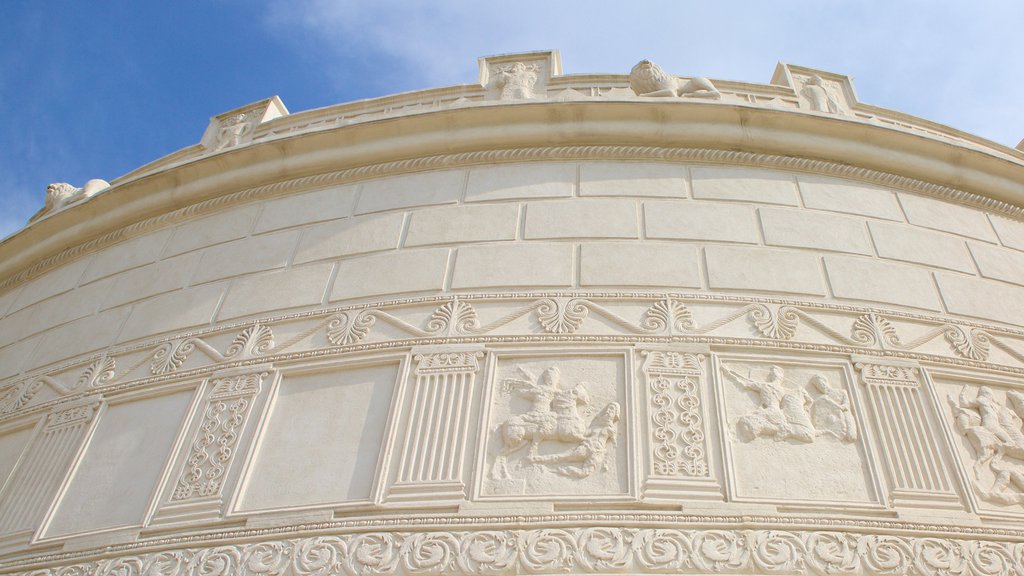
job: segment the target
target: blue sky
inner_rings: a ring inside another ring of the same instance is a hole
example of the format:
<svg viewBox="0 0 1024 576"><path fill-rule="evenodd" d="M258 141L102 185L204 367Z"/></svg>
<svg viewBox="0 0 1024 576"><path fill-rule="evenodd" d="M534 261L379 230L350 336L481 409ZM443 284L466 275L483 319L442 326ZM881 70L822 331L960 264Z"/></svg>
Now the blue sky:
<svg viewBox="0 0 1024 576"><path fill-rule="evenodd" d="M619 2L514 0L504 3L469 1L224 0L165 2L134 0L3 0L0 45L0 237L16 232L42 204L47 183L64 180L80 187L90 177L111 180L139 166L199 141L210 116L277 93L292 112L417 89L476 81L478 56L545 49L560 49L565 73L626 73L639 59L650 58L674 74L767 83L778 60L853 75L860 100L935 120L1014 147L1024 136L1024 1L861 1L829 0Z"/></svg>

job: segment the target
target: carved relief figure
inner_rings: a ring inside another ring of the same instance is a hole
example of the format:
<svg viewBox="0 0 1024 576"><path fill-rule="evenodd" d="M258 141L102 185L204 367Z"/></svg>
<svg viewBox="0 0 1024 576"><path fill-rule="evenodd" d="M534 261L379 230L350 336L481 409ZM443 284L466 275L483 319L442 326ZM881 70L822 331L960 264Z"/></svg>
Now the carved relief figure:
<svg viewBox="0 0 1024 576"><path fill-rule="evenodd" d="M34 215L30 220L30 223L46 213L58 210L66 206L86 199L102 191L111 185L102 179L91 179L81 188L77 188L67 183L52 183L47 186L44 208Z"/></svg>
<svg viewBox="0 0 1024 576"><path fill-rule="evenodd" d="M811 110L836 114L842 113L837 99L827 88L823 79L818 75L813 75L805 81L800 93L809 103Z"/></svg>
<svg viewBox="0 0 1024 576"><path fill-rule="evenodd" d="M531 99L535 97L534 88L538 79L538 66L534 64L528 65L521 62L517 62L512 64L501 66L496 69L496 85L501 91L500 96L501 100L520 99Z"/></svg>
<svg viewBox="0 0 1024 576"><path fill-rule="evenodd" d="M511 477L508 467L508 457L526 447L530 447L526 461L535 464L568 464L554 468L556 472L575 477L586 477L599 469L604 462L608 442L614 443L620 414L618 405L614 402L607 405L589 425L579 410L591 401L584 382L566 390L560 385L561 373L557 367L546 368L540 378L534 378L520 367L519 371L527 379L507 378L502 383L504 394L516 393L531 402L528 412L512 416L498 427L503 447L496 457L491 470L491 477L495 479ZM574 448L558 454L542 456L537 453L540 444L547 441L576 444Z"/></svg>
<svg viewBox="0 0 1024 576"><path fill-rule="evenodd" d="M759 437L764 437L780 441L790 440L802 443L812 443L817 436L829 435L847 444L857 439L857 428L852 413L848 395L844 390L832 387L823 375L814 375L809 382L819 396L814 399L804 387L788 387L785 383L785 372L779 365L771 365L766 379L756 379L749 375L745 376L724 365L722 370L748 391L758 393L758 405L754 410L740 417L736 424L740 440L751 441Z"/></svg>
<svg viewBox="0 0 1024 576"><path fill-rule="evenodd" d="M222 121L218 131L217 144L214 151L219 151L242 144L245 138L252 129L251 125L246 114L237 114Z"/></svg>
<svg viewBox="0 0 1024 576"><path fill-rule="evenodd" d="M658 65L648 60L643 60L632 68L629 77L630 86L636 95L647 97L691 97L719 99L721 95L708 78L696 77L685 81L674 76L668 74Z"/></svg>
<svg viewBox="0 0 1024 576"><path fill-rule="evenodd" d="M957 398L947 396L957 430L967 438L974 452L975 460L974 473L978 490L982 497L994 502L1007 505L1024 503L1024 419L1024 395L1016 391L1007 391L1005 403L1000 402L991 388L982 385L972 399L965 385Z"/></svg>
<svg viewBox="0 0 1024 576"><path fill-rule="evenodd" d="M852 413L848 393L840 388L832 387L824 375L816 375L811 378L811 384L821 395L812 402L810 411L812 423L818 434L829 434L844 442L854 442L857 438L857 426Z"/></svg>

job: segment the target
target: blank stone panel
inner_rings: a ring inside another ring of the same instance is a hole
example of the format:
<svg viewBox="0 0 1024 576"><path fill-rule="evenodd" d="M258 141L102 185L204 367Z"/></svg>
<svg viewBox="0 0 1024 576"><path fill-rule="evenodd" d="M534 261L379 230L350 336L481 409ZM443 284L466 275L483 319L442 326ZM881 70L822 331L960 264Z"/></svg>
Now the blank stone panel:
<svg viewBox="0 0 1024 576"><path fill-rule="evenodd" d="M798 195L795 177L788 173L746 168L720 167L691 167L693 197L697 199L708 199L746 201L771 204L798 205Z"/></svg>
<svg viewBox="0 0 1024 576"><path fill-rule="evenodd" d="M802 252L746 247L708 246L705 250L710 288L715 289L731 289L765 291L819 295L825 295L825 288L817 257L813 254Z"/></svg>
<svg viewBox="0 0 1024 576"><path fill-rule="evenodd" d="M981 211L937 199L923 197L907 193L899 193L899 198L909 223L920 226L991 242L997 242L997 237L985 214Z"/></svg>
<svg viewBox="0 0 1024 576"><path fill-rule="evenodd" d="M612 162L602 163L593 162L580 164L580 196L636 196L684 198L688 196L687 168L681 165L660 163L616 163Z"/></svg>
<svg viewBox="0 0 1024 576"><path fill-rule="evenodd" d="M268 417L243 490L239 508L243 510L274 509L367 500L372 496L374 479L383 443L391 400L398 373L398 363L298 374L284 374L271 412Z"/></svg>
<svg viewBox="0 0 1024 576"><path fill-rule="evenodd" d="M165 230L125 241L105 249L96 255L85 272L81 280L82 284L125 270L150 263L158 259L163 248L171 234L170 230Z"/></svg>
<svg viewBox="0 0 1024 576"><path fill-rule="evenodd" d="M865 184L833 178L802 174L797 176L802 197L806 208L839 212L891 220L903 220L903 215L894 193L885 189Z"/></svg>
<svg viewBox="0 0 1024 576"><path fill-rule="evenodd" d="M994 228L998 236L1001 243L1005 246L1020 250L1024 250L1024 222L1000 216L990 215L990 221Z"/></svg>
<svg viewBox="0 0 1024 576"><path fill-rule="evenodd" d="M439 291L443 286L449 254L449 249L426 249L395 252L340 261L330 300L333 301L376 295L432 291Z"/></svg>
<svg viewBox="0 0 1024 576"><path fill-rule="evenodd" d="M356 190L356 186L332 187L333 188L286 197L265 202L254 232L261 233L293 226L342 218L352 214Z"/></svg>
<svg viewBox="0 0 1024 576"><path fill-rule="evenodd" d="M35 337L24 339L0 349L0 378L6 378L19 373L27 366L30 356L44 336L40 335Z"/></svg>
<svg viewBox="0 0 1024 576"><path fill-rule="evenodd" d="M909 225L878 222L870 222L869 227L875 246L880 257L965 272L973 273L975 268L967 249L964 239L953 235L934 232Z"/></svg>
<svg viewBox="0 0 1024 576"><path fill-rule="evenodd" d="M132 311L121 332L118 341L122 342L171 330L209 324L225 290L225 284L208 284L200 287L177 291L145 300L133 306Z"/></svg>
<svg viewBox="0 0 1024 576"><path fill-rule="evenodd" d="M766 244L771 245L795 247L864 254L872 254L862 219L836 215L811 212L805 210L762 208L760 212Z"/></svg>
<svg viewBox="0 0 1024 576"><path fill-rule="evenodd" d="M573 245L533 242L507 245L477 246L462 247L458 249L452 283L452 289L526 286L571 286L573 278L572 257Z"/></svg>
<svg viewBox="0 0 1024 576"><path fill-rule="evenodd" d="M164 250L163 256L168 257L201 248L245 237L251 230L260 210L260 206L253 205L230 210L189 222L176 227Z"/></svg>
<svg viewBox="0 0 1024 576"><path fill-rule="evenodd" d="M45 535L51 537L115 527L137 525L143 521L169 453L181 426L193 391L189 390L110 406L102 416L82 459L59 504Z"/></svg>
<svg viewBox="0 0 1024 576"><path fill-rule="evenodd" d="M638 238L637 206L635 202L626 200L580 199L559 201L532 202L527 205L526 212L524 237L528 239L588 238Z"/></svg>
<svg viewBox="0 0 1024 576"><path fill-rule="evenodd" d="M514 164L471 168L469 176L466 197L466 202L507 199L549 197L566 197L572 195L576 180L577 172L576 163L536 163L534 164Z"/></svg>
<svg viewBox="0 0 1024 576"><path fill-rule="evenodd" d="M192 278L201 256L201 252L194 252L165 259L156 263L121 273L111 278L112 283L102 301L101 309L107 309L185 287Z"/></svg>
<svg viewBox="0 0 1024 576"><path fill-rule="evenodd" d="M121 327L130 310L126 307L82 318L41 334L42 339L26 368L35 368L64 359L108 347L114 343Z"/></svg>
<svg viewBox="0 0 1024 576"><path fill-rule="evenodd" d="M86 257L60 266L54 270L43 275L25 284L15 299L8 312L12 313L35 303L72 289L76 286L90 262L90 258Z"/></svg>
<svg viewBox="0 0 1024 576"><path fill-rule="evenodd" d="M398 248L404 215L400 213L392 213L358 217L337 222L331 222L315 226L305 230L294 259L295 263L303 263L317 260L362 254Z"/></svg>
<svg viewBox="0 0 1024 576"><path fill-rule="evenodd" d="M427 172L370 181L363 184L360 192L356 210L358 214L415 206L455 203L461 196L465 179L465 172L461 170Z"/></svg>
<svg viewBox="0 0 1024 576"><path fill-rule="evenodd" d="M581 245L580 286L658 286L672 288L699 288L701 284L698 249L694 246L675 244L639 243L594 243Z"/></svg>
<svg viewBox="0 0 1024 576"><path fill-rule="evenodd" d="M826 256L825 263L827 273L834 295L840 298L879 302L936 310L941 309L929 272L924 269L899 264L887 263L869 259L837 256Z"/></svg>
<svg viewBox="0 0 1024 576"><path fill-rule="evenodd" d="M299 231L289 231L249 238L210 248L204 251L196 272L191 283L196 284L238 275L284 267L292 253L299 238Z"/></svg>
<svg viewBox="0 0 1024 576"><path fill-rule="evenodd" d="M978 243L972 243L970 249L981 275L988 278L1024 285L1024 254L1014 250Z"/></svg>
<svg viewBox="0 0 1024 576"><path fill-rule="evenodd" d="M333 266L333 263L321 263L245 277L237 280L232 284L218 314L218 319L228 319L252 314L305 306L317 305L322 302Z"/></svg>
<svg viewBox="0 0 1024 576"><path fill-rule="evenodd" d="M514 203L490 204L451 206L417 210L412 213L404 246L417 246L455 243L515 240L518 223L519 205Z"/></svg>
<svg viewBox="0 0 1024 576"><path fill-rule="evenodd" d="M936 273L936 280L947 310L951 313L1020 325L1024 324L1024 288L999 282L945 273Z"/></svg>
<svg viewBox="0 0 1024 576"><path fill-rule="evenodd" d="M690 240L702 240L756 244L760 242L759 227L755 208L749 205L699 202L644 202L644 224L647 238Z"/></svg>

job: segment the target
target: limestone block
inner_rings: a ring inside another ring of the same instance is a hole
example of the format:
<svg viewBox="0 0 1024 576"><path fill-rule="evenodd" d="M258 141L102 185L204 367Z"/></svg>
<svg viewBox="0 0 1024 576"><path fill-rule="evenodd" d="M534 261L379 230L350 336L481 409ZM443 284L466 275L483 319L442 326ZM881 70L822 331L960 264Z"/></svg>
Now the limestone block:
<svg viewBox="0 0 1024 576"><path fill-rule="evenodd" d="M653 286L698 288L702 284L698 262L699 256L698 249L693 246L646 242L642 243L586 243L581 245L580 264L580 286Z"/></svg>
<svg viewBox="0 0 1024 576"><path fill-rule="evenodd" d="M49 272L25 284L10 307L8 313L13 313L35 303L70 290L76 286L90 262L91 258L86 257L64 264Z"/></svg>
<svg viewBox="0 0 1024 576"><path fill-rule="evenodd" d="M784 209L762 208L759 211L765 238L765 243L769 245L808 248L862 254L871 254L871 248L869 244L862 219L844 216L811 212L799 209Z"/></svg>
<svg viewBox="0 0 1024 576"><path fill-rule="evenodd" d="M839 298L879 302L936 310L941 309L929 272L920 268L868 259L839 256L826 256L824 259L830 285L835 296Z"/></svg>
<svg viewBox="0 0 1024 576"><path fill-rule="evenodd" d="M539 202L530 202L526 208L524 237L528 239L579 238L638 238L637 208L636 203L628 200L580 199L567 200Z"/></svg>
<svg viewBox="0 0 1024 576"><path fill-rule="evenodd" d="M514 240L517 232L519 208L518 204L502 203L443 207L419 210L412 213L404 246L414 246L507 240Z"/></svg>
<svg viewBox="0 0 1024 576"><path fill-rule="evenodd" d="M635 196L684 198L688 196L688 174L685 166L675 164L655 163L633 163L621 162L591 163L585 162L580 164L580 196Z"/></svg>
<svg viewBox="0 0 1024 576"><path fill-rule="evenodd" d="M357 217L336 222L329 222L309 228L304 233L295 256L295 263L301 263L324 259L356 255L398 248L404 216L401 212Z"/></svg>
<svg viewBox="0 0 1024 576"><path fill-rule="evenodd" d="M997 239L988 219L983 212L946 201L901 192L898 196L909 223L925 227L995 243Z"/></svg>
<svg viewBox="0 0 1024 576"><path fill-rule="evenodd" d="M342 218L352 214L356 191L356 186L342 186L291 196L265 202L254 230L256 234L288 227Z"/></svg>
<svg viewBox="0 0 1024 576"><path fill-rule="evenodd" d="M341 261L338 265L330 302L379 294L389 294L437 291L443 287L449 255L449 249L422 249L402 251Z"/></svg>
<svg viewBox="0 0 1024 576"><path fill-rule="evenodd" d="M139 524L143 519L192 395L191 389L170 394L114 405L102 416L86 452L57 507L47 531L48 536L72 534L87 530Z"/></svg>
<svg viewBox="0 0 1024 576"><path fill-rule="evenodd" d="M43 333L40 344L35 350L27 367L35 368L68 358L102 349L114 344L119 331L130 311L127 306L82 318Z"/></svg>
<svg viewBox="0 0 1024 576"><path fill-rule="evenodd" d="M154 264L124 272L112 277L106 296L102 301L101 309L107 309L185 287L192 278L201 256L201 252L191 252L163 260Z"/></svg>
<svg viewBox="0 0 1024 576"><path fill-rule="evenodd" d="M6 378L19 373L29 366L29 360L35 350L44 336L41 335L36 337L21 339L14 343L0 349L0 378Z"/></svg>
<svg viewBox="0 0 1024 576"><path fill-rule="evenodd" d="M0 347L13 343L24 337L29 335L27 331L29 327L28 323L35 311L35 307L30 307L18 311L0 320Z"/></svg>
<svg viewBox="0 0 1024 576"><path fill-rule="evenodd" d="M27 445L31 437L32 427L24 427L20 429L8 432L0 437L0 477L6 481L19 459Z"/></svg>
<svg viewBox="0 0 1024 576"><path fill-rule="evenodd" d="M15 286L15 287L8 289L2 294L0 294L0 318L5 317L20 292L22 286Z"/></svg>
<svg viewBox="0 0 1024 576"><path fill-rule="evenodd" d="M908 225L877 222L869 222L869 228L879 257L972 273L975 269L963 239L952 235L933 232Z"/></svg>
<svg viewBox="0 0 1024 576"><path fill-rule="evenodd" d="M471 168L467 185L466 202L507 199L551 197L564 197L571 196L576 182L577 172L576 163L530 163L477 167Z"/></svg>
<svg viewBox="0 0 1024 576"><path fill-rule="evenodd" d="M207 217L185 223L175 228L171 237L164 250L163 256L168 257L201 248L245 237L250 232L259 213L260 207L254 205L229 210Z"/></svg>
<svg viewBox="0 0 1024 576"><path fill-rule="evenodd" d="M459 248L456 257L452 285L454 289L525 286L571 286L573 281L572 246L568 244L542 243L535 242L506 245L474 246Z"/></svg>
<svg viewBox="0 0 1024 576"><path fill-rule="evenodd" d="M218 314L218 319L224 320L265 311L281 310L303 306L319 305L322 301L333 267L333 263L320 263L241 278L232 283Z"/></svg>
<svg viewBox="0 0 1024 576"><path fill-rule="evenodd" d="M349 367L327 371L284 374L271 411L262 432L263 439L250 469L240 505L243 510L251 510L368 500L373 493L375 472L383 443L389 408L397 377L398 363ZM325 451L322 439L346 439L334 443Z"/></svg>
<svg viewBox="0 0 1024 576"><path fill-rule="evenodd" d="M31 306L32 313L24 324L25 334L32 334L87 316L96 311L98 303L109 290L111 280L104 280L77 289Z"/></svg>
<svg viewBox="0 0 1024 576"><path fill-rule="evenodd" d="M942 299L950 313L1020 325L1024 323L1024 288L997 282L948 273L936 273L936 279Z"/></svg>
<svg viewBox="0 0 1024 576"><path fill-rule="evenodd" d="M123 242L104 250L95 256L81 279L83 284L126 270L147 264L157 260L171 234L169 229L152 234L146 235Z"/></svg>
<svg viewBox="0 0 1024 576"><path fill-rule="evenodd" d="M798 205L798 195L795 177L789 173L747 168L719 167L691 167L693 197L697 199L710 199L747 201L771 204Z"/></svg>
<svg viewBox="0 0 1024 576"><path fill-rule="evenodd" d="M989 215L990 221L996 232L1001 243L1005 246L1020 250L1024 250L1024 222L1004 217L993 215Z"/></svg>
<svg viewBox="0 0 1024 576"><path fill-rule="evenodd" d="M466 178L465 171L459 170L425 172L370 181L362 184L356 209L356 214L361 214L407 207L455 203L461 197Z"/></svg>
<svg viewBox="0 0 1024 576"><path fill-rule="evenodd" d="M177 291L154 297L140 302L134 305L132 311L121 332L118 341L123 342L146 336L171 330L207 324L212 320L215 311L220 302L225 289L225 283L216 283Z"/></svg>
<svg viewBox="0 0 1024 576"><path fill-rule="evenodd" d="M744 247L708 246L705 250L710 288L715 289L759 290L771 292L780 292L819 295L825 295L824 283L818 259L813 254L784 250Z"/></svg>
<svg viewBox="0 0 1024 576"><path fill-rule="evenodd" d="M890 220L903 220L903 215L894 193L886 189L856 182L820 176L801 174L797 176L798 183L805 207L813 209L840 212Z"/></svg>
<svg viewBox="0 0 1024 576"><path fill-rule="evenodd" d="M248 238L208 248L204 250L197 270L192 280L193 285L238 275L284 267L291 256L299 237L298 231L287 231Z"/></svg>
<svg viewBox="0 0 1024 576"><path fill-rule="evenodd" d="M760 242L757 219L755 209L749 205L702 202L649 202L644 202L644 219L645 233L648 238L717 241L755 244Z"/></svg>
<svg viewBox="0 0 1024 576"><path fill-rule="evenodd" d="M1017 251L979 243L971 243L970 250L982 276L993 279L1024 285L1024 254Z"/></svg>

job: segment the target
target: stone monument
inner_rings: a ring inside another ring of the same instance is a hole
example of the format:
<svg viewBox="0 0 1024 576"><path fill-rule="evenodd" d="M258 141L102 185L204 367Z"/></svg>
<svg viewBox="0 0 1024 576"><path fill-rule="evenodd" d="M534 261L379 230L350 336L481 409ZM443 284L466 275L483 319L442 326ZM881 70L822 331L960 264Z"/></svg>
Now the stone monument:
<svg viewBox="0 0 1024 576"><path fill-rule="evenodd" d="M291 113L276 96L215 116L200 142L111 181L52 185L45 208L0 248L0 573L26 575L208 575L815 574L1024 575L1024 152L921 119L860 102L847 76L780 63L768 85L676 75L646 60L625 75L563 75L557 52L538 52L481 58L480 82Z"/></svg>

